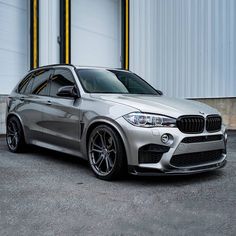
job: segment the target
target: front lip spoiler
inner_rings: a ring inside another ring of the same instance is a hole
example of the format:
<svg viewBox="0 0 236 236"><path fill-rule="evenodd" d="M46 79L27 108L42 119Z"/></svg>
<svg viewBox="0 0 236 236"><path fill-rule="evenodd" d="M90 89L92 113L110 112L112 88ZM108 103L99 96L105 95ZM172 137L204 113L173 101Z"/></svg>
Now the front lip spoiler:
<svg viewBox="0 0 236 236"><path fill-rule="evenodd" d="M170 176L185 175L189 175L201 173L216 170L222 168L226 165L227 161L228 160L223 160L222 162L214 164L211 164L203 167L193 168L184 168L179 169L167 170L163 171L158 169L141 167L137 166L128 166L129 173L133 175L140 176Z"/></svg>

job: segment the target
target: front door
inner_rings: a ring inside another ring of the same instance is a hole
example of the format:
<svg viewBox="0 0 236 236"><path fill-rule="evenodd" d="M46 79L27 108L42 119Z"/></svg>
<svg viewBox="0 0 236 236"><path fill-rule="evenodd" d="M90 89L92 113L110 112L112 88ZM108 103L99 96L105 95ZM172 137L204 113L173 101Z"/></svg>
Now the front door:
<svg viewBox="0 0 236 236"><path fill-rule="evenodd" d="M80 113L79 109L80 103L80 99L69 98L65 98L57 96L58 89L64 86L70 86L75 84L75 81L73 75L69 69L63 68L59 68L54 70L53 76L50 79L50 93L48 97L45 97L45 105L43 113L43 132L47 141L48 145L56 146L56 148L62 151L71 152L73 155L73 150L77 152L80 150L79 143L80 121Z"/></svg>

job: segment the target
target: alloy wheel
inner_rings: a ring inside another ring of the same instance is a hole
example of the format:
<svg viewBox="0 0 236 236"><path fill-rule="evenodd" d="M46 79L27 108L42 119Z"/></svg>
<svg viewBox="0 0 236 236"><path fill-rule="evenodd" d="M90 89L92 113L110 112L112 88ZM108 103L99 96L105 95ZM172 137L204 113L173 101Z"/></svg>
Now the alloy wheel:
<svg viewBox="0 0 236 236"><path fill-rule="evenodd" d="M103 176L109 175L112 171L115 165L117 158L117 148L114 139L109 131L104 129L99 129L91 138L89 145L89 157L91 165L93 169L98 175Z"/></svg>
<svg viewBox="0 0 236 236"><path fill-rule="evenodd" d="M15 150L17 149L19 142L19 137L20 133L19 133L20 131L17 124L14 120L10 120L8 123L7 128L7 142L10 149L14 151Z"/></svg>

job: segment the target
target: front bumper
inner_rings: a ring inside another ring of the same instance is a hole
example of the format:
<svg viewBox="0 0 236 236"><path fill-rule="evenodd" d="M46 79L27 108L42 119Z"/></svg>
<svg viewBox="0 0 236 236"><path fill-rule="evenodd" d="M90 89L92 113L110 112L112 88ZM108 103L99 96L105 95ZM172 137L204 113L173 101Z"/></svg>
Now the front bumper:
<svg viewBox="0 0 236 236"><path fill-rule="evenodd" d="M184 175L204 172L222 168L226 163L226 140L225 129L222 125L222 129L218 132L210 133L205 130L199 134L187 134L183 133L177 128L146 128L136 127L130 124L121 117L117 121L120 125L124 134L124 140L127 156L128 167L129 173L136 175ZM161 159L155 163L140 163L139 156L139 150L146 145L150 145L150 144L166 146L169 148L167 152L163 153ZM220 150L223 152L215 159L211 159L204 162L204 159L199 163L190 162L183 165L173 165L173 157L181 157L186 155L194 159L197 153L214 153L215 150ZM215 140L200 142L190 142L186 143L182 141L186 138L192 138L204 136L212 136L219 135L223 137L219 140ZM161 136L166 133L171 135L173 137L173 141L168 144L163 144L161 140Z"/></svg>
<svg viewBox="0 0 236 236"><path fill-rule="evenodd" d="M204 166L195 167L185 168L175 168L163 170L161 170L157 168L153 168L136 166L128 166L128 170L130 174L134 175L143 176L160 176L164 175L168 176L175 175L188 175L201 173L216 170L222 168L226 165L227 161L225 158L224 160L220 162L215 164L211 164Z"/></svg>

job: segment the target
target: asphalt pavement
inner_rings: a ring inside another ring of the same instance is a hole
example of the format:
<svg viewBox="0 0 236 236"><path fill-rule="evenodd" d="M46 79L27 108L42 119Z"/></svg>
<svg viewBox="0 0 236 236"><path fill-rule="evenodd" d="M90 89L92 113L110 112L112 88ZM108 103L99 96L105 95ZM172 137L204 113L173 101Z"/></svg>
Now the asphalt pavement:
<svg viewBox="0 0 236 236"><path fill-rule="evenodd" d="M0 138L0 236L58 235L146 235L236 235L236 132L230 132L228 144L228 163L223 169L207 173L189 176L169 177L142 177L128 176L121 180L112 182L108 182L96 179L85 161L75 157L35 147L31 147L25 154L13 154L8 151L3 137Z"/></svg>

